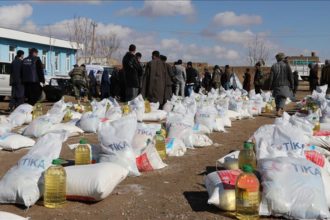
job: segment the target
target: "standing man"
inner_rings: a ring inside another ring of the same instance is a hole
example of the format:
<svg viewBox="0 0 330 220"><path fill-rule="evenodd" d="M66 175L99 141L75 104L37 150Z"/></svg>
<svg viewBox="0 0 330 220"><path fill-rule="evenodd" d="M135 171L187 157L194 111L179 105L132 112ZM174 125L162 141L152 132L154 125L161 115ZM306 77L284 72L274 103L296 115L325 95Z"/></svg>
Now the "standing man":
<svg viewBox="0 0 330 220"><path fill-rule="evenodd" d="M318 85L318 64L310 64L308 65L310 69L309 80L310 91L312 92L317 89L316 88Z"/></svg>
<svg viewBox="0 0 330 220"><path fill-rule="evenodd" d="M294 84L293 75L290 66L283 61L284 57L285 57L284 53L278 53L275 57L277 61L271 68L270 79L270 88L273 92L273 96L275 97L277 116L282 116L285 104L287 97L292 97L292 91Z"/></svg>
<svg viewBox="0 0 330 220"><path fill-rule="evenodd" d="M143 97L147 99L151 102L159 102L161 108L166 101L165 99L166 89L166 81L167 75L166 66L163 61L160 60L160 55L159 51L153 51L152 54L152 60L146 64L145 76L143 82L142 93Z"/></svg>
<svg viewBox="0 0 330 220"><path fill-rule="evenodd" d="M88 77L89 81L88 80L89 94L89 99L96 98L97 96L97 88L96 90L97 84L97 80L95 76L94 70L90 70Z"/></svg>
<svg viewBox="0 0 330 220"><path fill-rule="evenodd" d="M139 95L141 92L142 87L142 83L144 72L144 68L145 68L143 63L141 62L142 56L143 55L139 52L138 51L135 55L138 62L142 69L142 73L139 77Z"/></svg>
<svg viewBox="0 0 330 220"><path fill-rule="evenodd" d="M261 62L257 62L255 65L255 70L254 83L255 93L257 94L261 94L261 90L263 85L263 74L261 70Z"/></svg>
<svg viewBox="0 0 330 220"><path fill-rule="evenodd" d="M75 65L74 69L69 73L70 78L71 76L71 81L73 85L76 100L77 100L79 104L81 100L81 94L82 90L83 90L88 93L87 84L88 80L87 79L87 75L84 64L80 65L82 66Z"/></svg>
<svg viewBox="0 0 330 220"><path fill-rule="evenodd" d="M244 77L243 85L243 89L248 92L250 91L251 87L251 77L250 70L251 69L247 68L244 74L243 79Z"/></svg>
<svg viewBox="0 0 330 220"><path fill-rule="evenodd" d="M140 81L139 80L142 75L143 71L142 68L135 55L136 51L136 46L132 43L129 47L129 51L127 52L123 58L122 63L126 81L126 90L125 88L126 94L126 101L130 101L136 97L138 96L139 92L140 85Z"/></svg>
<svg viewBox="0 0 330 220"><path fill-rule="evenodd" d="M202 81L202 86L205 90L207 93L211 90L212 86L212 76L207 67L205 67L204 70L204 75Z"/></svg>
<svg viewBox="0 0 330 220"><path fill-rule="evenodd" d="M180 95L184 97L185 88L186 80L186 70L184 66L182 65L183 63L181 59L177 61L175 67L175 80L176 84L175 91L175 95L178 96Z"/></svg>
<svg viewBox="0 0 330 220"><path fill-rule="evenodd" d="M171 99L173 94L172 85L172 80L174 76L173 74L173 70L171 65L167 63L166 64L167 58L167 57L163 55L160 55L161 62L162 61L163 61L165 65L167 74L166 77L166 82L165 97L165 101L167 101Z"/></svg>
<svg viewBox="0 0 330 220"><path fill-rule="evenodd" d="M230 79L231 75L230 71L230 67L231 66L227 65L226 64L224 72L221 76L221 84L222 86L225 90L229 90L230 88Z"/></svg>
<svg viewBox="0 0 330 220"><path fill-rule="evenodd" d="M321 76L321 85L328 85L328 89L329 89L330 79L330 62L329 60L325 60L325 64L323 68L322 67Z"/></svg>
<svg viewBox="0 0 330 220"><path fill-rule="evenodd" d="M105 70L104 72L103 70L102 76L100 89L101 91L101 99L109 98L110 96L110 76L107 70Z"/></svg>
<svg viewBox="0 0 330 220"><path fill-rule="evenodd" d="M212 80L212 85L214 89L220 89L221 85L221 79L222 75L220 67L217 65L215 65L213 69Z"/></svg>
<svg viewBox="0 0 330 220"><path fill-rule="evenodd" d="M190 60L187 64L186 73L187 80L186 81L186 95L188 96L192 95L191 94L194 90L194 88L197 82L198 73L196 69L194 67L193 69L192 63Z"/></svg>
<svg viewBox="0 0 330 220"><path fill-rule="evenodd" d="M11 94L11 98L8 111L10 112L15 109L19 105L24 103L24 86L22 82L22 61L24 57L24 53L22 50L18 50L16 55L15 58L11 64L10 83L11 88L12 86Z"/></svg>
<svg viewBox="0 0 330 220"><path fill-rule="evenodd" d="M42 63L39 57L38 56L38 50L35 48L31 48L29 51L29 56L23 59L22 64L22 82L24 83L25 91L25 96L27 99L27 101L30 105L34 105L40 99L42 92L42 87L40 83L44 84L45 82L44 72Z"/></svg>
<svg viewBox="0 0 330 220"><path fill-rule="evenodd" d="M294 99L299 85L299 76L298 71L294 71L293 74L294 84L293 93Z"/></svg>

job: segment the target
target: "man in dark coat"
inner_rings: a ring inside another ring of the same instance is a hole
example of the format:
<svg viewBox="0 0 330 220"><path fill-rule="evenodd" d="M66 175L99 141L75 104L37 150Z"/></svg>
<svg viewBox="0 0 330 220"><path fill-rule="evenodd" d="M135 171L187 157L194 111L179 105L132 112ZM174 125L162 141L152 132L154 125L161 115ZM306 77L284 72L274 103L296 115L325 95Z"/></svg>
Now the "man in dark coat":
<svg viewBox="0 0 330 220"><path fill-rule="evenodd" d="M190 96L193 91L195 86L197 82L198 73L196 69L194 67L193 69L192 63L190 60L187 64L186 73L186 88L185 86L186 92L186 96Z"/></svg>
<svg viewBox="0 0 330 220"><path fill-rule="evenodd" d="M102 99L107 98L111 97L110 96L110 78L109 74L107 70L105 70L102 75L101 84L101 97Z"/></svg>
<svg viewBox="0 0 330 220"><path fill-rule="evenodd" d="M212 80L212 87L215 89L219 89L221 87L221 83L222 73L220 67L217 65L215 65L213 69Z"/></svg>
<svg viewBox="0 0 330 220"><path fill-rule="evenodd" d="M12 86L11 95L11 99L9 105L9 111L11 111L21 104L25 103L24 102L24 86L22 82L22 61L24 57L24 53L22 50L18 50L16 55L15 58L11 64L10 83L11 88Z"/></svg>
<svg viewBox="0 0 330 220"><path fill-rule="evenodd" d="M282 52L276 55L277 64L276 62L271 68L270 79L270 88L273 92L273 95L275 99L277 114L277 116L282 116L285 104L287 97L293 98L292 97L292 90L294 85L294 81L292 72L290 66L286 63L283 60L285 56Z"/></svg>
<svg viewBox="0 0 330 220"><path fill-rule="evenodd" d="M226 90L230 89L230 79L231 75L230 71L230 67L231 66L227 65L225 67L224 73L222 73L221 78L221 83L222 87Z"/></svg>
<svg viewBox="0 0 330 220"><path fill-rule="evenodd" d="M145 72L144 81L143 79L142 93L143 97L147 99L151 102L159 102L161 107L162 107L165 102L166 102L165 97L167 87L166 84L168 75L167 73L166 66L164 62L160 60L160 55L159 51L153 51L152 54L152 59L151 61L147 63Z"/></svg>
<svg viewBox="0 0 330 220"><path fill-rule="evenodd" d="M294 71L293 74L294 84L293 93L294 98L295 97L299 84L299 76L298 71Z"/></svg>
<svg viewBox="0 0 330 220"><path fill-rule="evenodd" d="M43 65L39 57L38 56L38 50L32 47L29 51L29 56L23 59L22 64L22 82L24 83L25 91L25 97L27 98L27 102L32 105L33 105L40 99L42 92L42 88L40 84L40 83L44 84L45 83L45 79L44 74Z"/></svg>
<svg viewBox="0 0 330 220"><path fill-rule="evenodd" d="M207 67L206 69L205 67L204 71L204 75L202 81L202 87L206 90L204 91L209 92L211 90L212 86L212 76Z"/></svg>
<svg viewBox="0 0 330 220"><path fill-rule="evenodd" d="M243 85L243 89L248 92L250 91L251 85L251 77L250 70L251 69L247 68L245 73L244 74L243 79L244 77Z"/></svg>
<svg viewBox="0 0 330 220"><path fill-rule="evenodd" d="M325 60L325 64L323 68L322 67L321 76L321 85L328 85L328 90L329 92L330 76L330 60Z"/></svg>
<svg viewBox="0 0 330 220"><path fill-rule="evenodd" d="M89 97L90 95L89 99L94 98L98 97L97 96L97 89L96 91L97 81L95 75L94 70L90 70L88 77L89 83L88 81L89 91Z"/></svg>
<svg viewBox="0 0 330 220"><path fill-rule="evenodd" d="M171 65L167 63L166 64L167 58L167 57L163 55L160 55L160 59L164 62L166 69L167 74L166 79L166 87L165 92L166 90L165 97L165 101L167 101L171 99L173 94L172 86L172 80L174 76L173 69Z"/></svg>
<svg viewBox="0 0 330 220"><path fill-rule="evenodd" d="M125 73L126 85L126 101L130 101L136 97L139 93L140 83L139 78L142 76L143 70L135 55L136 50L136 46L132 44L132 45L129 46L129 50L124 56L122 61L123 69Z"/></svg>
<svg viewBox="0 0 330 220"><path fill-rule="evenodd" d="M263 74L261 70L261 62L257 62L255 65L255 72L254 81L255 93L257 94L261 94L261 90L263 85Z"/></svg>
<svg viewBox="0 0 330 220"><path fill-rule="evenodd" d="M120 83L119 72L118 68L114 67L114 68L111 75L110 82L110 95L115 98L118 99L120 99Z"/></svg>
<svg viewBox="0 0 330 220"><path fill-rule="evenodd" d="M141 92L142 87L142 83L144 72L145 67L144 65L141 61L142 57L142 54L139 52L138 51L135 55L136 58L138 62L142 69L142 74L140 74L139 79L139 95Z"/></svg>
<svg viewBox="0 0 330 220"><path fill-rule="evenodd" d="M318 81L319 77L318 79L318 65L316 64L310 64L308 65L310 69L309 79L308 77L309 81L309 83L310 91L313 92L319 84Z"/></svg>

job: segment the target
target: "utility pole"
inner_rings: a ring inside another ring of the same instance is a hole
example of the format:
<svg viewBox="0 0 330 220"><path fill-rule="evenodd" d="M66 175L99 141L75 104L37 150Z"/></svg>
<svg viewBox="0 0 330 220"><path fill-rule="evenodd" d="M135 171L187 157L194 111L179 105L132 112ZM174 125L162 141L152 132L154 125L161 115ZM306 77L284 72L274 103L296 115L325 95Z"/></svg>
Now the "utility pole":
<svg viewBox="0 0 330 220"><path fill-rule="evenodd" d="M91 50L91 54L89 63L92 64L93 57L94 53L95 43L95 30L97 26L96 22L94 20L91 24L93 29L92 34L92 41Z"/></svg>

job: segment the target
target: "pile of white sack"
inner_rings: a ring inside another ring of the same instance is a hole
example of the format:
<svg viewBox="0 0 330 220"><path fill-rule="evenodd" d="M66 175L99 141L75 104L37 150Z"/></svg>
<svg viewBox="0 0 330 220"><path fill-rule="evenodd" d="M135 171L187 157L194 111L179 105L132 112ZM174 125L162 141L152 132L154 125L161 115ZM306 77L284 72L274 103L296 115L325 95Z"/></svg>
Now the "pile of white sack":
<svg viewBox="0 0 330 220"><path fill-rule="evenodd" d="M323 219L330 218L329 207L330 209L330 191L327 186L330 184L330 151L328 151L330 146L330 124L327 120L328 104L330 100L327 99L325 94L326 88L322 87L314 91L311 97L319 102L320 110L302 113L298 112L291 116L286 113L280 118L275 119L274 124L265 125L260 127L252 136L249 140L255 143L255 150L257 161L257 171L260 175L260 182L262 187L260 208L258 213L262 216L273 216L291 219ZM242 172L238 169L237 162L239 151L235 151L218 160L216 165L225 169L208 174L205 179L205 183L209 196L208 203L227 211L235 211L235 183L237 176ZM317 132L313 131L315 124L321 117L321 131Z"/></svg>
<svg viewBox="0 0 330 220"><path fill-rule="evenodd" d="M88 165L72 166L65 167L67 178L66 191L68 200L91 201L99 201L109 196L117 185L128 176L138 176L145 172L161 169L167 166L162 160L156 149L154 137L162 128L162 123L167 132L166 145L167 156L183 156L188 149L210 146L214 142L207 136L213 132L225 132L227 127L230 127L233 120L253 117L260 114L266 103L271 101L271 93L263 93L262 95L248 94L242 90L213 90L207 95L193 93L190 97L183 98L175 96L163 106L163 110L159 110L159 103L151 103L151 112L145 114L145 102L141 95L128 103L130 110L129 114L123 114L121 106L113 99L105 99L99 102L91 101L92 111L83 113L72 110L75 105L61 101L56 102L46 114L32 120L32 106L26 104L19 106L9 117L0 117L0 148L7 150L15 150L25 147L32 147L0 180L0 203L14 203L24 205L28 207L34 205L40 198L43 193L43 173L51 165L51 161L59 157L63 144L69 137L78 136L84 133L94 133L98 136L99 144L90 145L91 153L91 159L96 163ZM62 122L69 110L72 117L68 122ZM72 149L76 148L77 144L68 146Z"/></svg>

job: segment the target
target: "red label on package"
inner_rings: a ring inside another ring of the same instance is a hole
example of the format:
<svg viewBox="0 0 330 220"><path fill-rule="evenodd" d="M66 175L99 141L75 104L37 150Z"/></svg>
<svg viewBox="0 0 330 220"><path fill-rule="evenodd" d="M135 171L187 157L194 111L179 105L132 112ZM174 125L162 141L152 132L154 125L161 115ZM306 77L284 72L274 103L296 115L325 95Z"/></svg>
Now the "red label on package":
<svg viewBox="0 0 330 220"><path fill-rule="evenodd" d="M222 170L217 172L220 179L222 183L225 190L228 189L235 189L235 186L237 178L241 173L241 171L239 170Z"/></svg>
<svg viewBox="0 0 330 220"><path fill-rule="evenodd" d="M306 159L321 167L324 167L325 163L325 159L323 155L320 153L316 151L305 151L305 153Z"/></svg>
<svg viewBox="0 0 330 220"><path fill-rule="evenodd" d="M148 171L152 171L153 169L152 165L151 165L147 155L145 152L144 154L143 154L136 158L136 163L139 171L142 172Z"/></svg>

